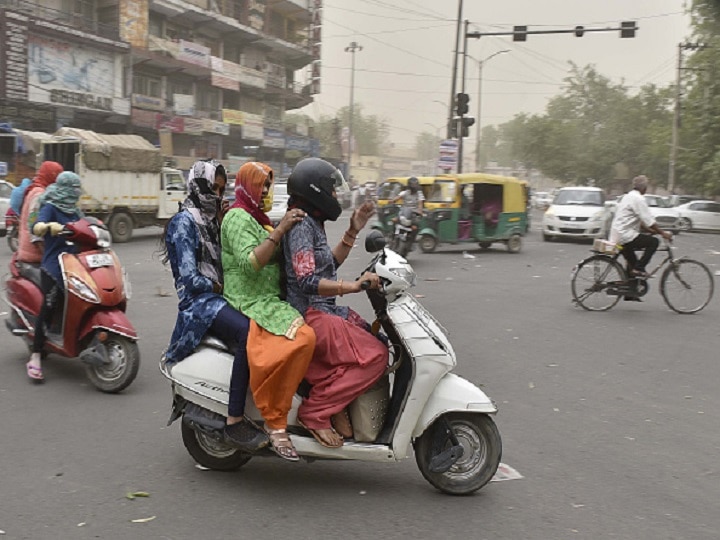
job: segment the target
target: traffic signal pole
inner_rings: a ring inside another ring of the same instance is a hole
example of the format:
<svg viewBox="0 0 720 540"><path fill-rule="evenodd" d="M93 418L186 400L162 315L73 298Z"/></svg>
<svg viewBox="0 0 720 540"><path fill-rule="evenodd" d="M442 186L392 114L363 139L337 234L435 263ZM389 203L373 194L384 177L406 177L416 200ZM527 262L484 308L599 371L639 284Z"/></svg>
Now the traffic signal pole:
<svg viewBox="0 0 720 540"><path fill-rule="evenodd" d="M463 173L463 144L464 138L463 134L465 111L463 108L460 115L460 119L457 123L458 141L457 173ZM462 62L461 93L465 94L467 55L468 32L469 20L464 20L464 37L463 41Z"/></svg>
<svg viewBox="0 0 720 540"><path fill-rule="evenodd" d="M457 86L457 68L460 39L461 24L463 7L463 0L459 0L455 43L453 65L452 73L451 90L449 105L447 128L447 139L453 138L452 133L452 129L454 102Z"/></svg>

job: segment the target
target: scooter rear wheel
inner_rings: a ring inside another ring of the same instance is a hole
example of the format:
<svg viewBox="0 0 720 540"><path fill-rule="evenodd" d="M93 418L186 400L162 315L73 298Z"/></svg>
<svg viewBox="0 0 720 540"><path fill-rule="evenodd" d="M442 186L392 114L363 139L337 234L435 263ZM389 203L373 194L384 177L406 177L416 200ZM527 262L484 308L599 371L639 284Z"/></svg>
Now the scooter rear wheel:
<svg viewBox="0 0 720 540"><path fill-rule="evenodd" d="M252 456L228 445L214 437L188 426L184 419L181 423L181 432L184 445L188 452L196 462L202 466L213 470L224 471L233 471L238 469L244 465L250 460Z"/></svg>
<svg viewBox="0 0 720 540"><path fill-rule="evenodd" d="M436 488L445 493L453 495L468 495L480 489L492 479L500 463L502 452L502 444L499 432L492 418L483 414L455 413L446 413L428 428L415 442L415 455L417 464L424 478ZM445 472L431 472L430 463L435 454L447 448L452 444L449 439L437 441L438 437L444 437L443 416L450 426L463 449L463 455ZM441 443L438 448L437 442Z"/></svg>
<svg viewBox="0 0 720 540"><path fill-rule="evenodd" d="M86 374L94 386L99 390L106 393L116 393L125 389L133 382L137 375L140 363L140 355L137 343L124 336L111 334L104 343L110 360L108 364L86 366Z"/></svg>

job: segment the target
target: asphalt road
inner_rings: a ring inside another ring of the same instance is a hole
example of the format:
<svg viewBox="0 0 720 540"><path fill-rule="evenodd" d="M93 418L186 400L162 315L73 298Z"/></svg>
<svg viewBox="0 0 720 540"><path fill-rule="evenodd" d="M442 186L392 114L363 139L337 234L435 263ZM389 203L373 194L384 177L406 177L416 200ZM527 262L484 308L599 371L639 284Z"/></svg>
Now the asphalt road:
<svg viewBox="0 0 720 540"><path fill-rule="evenodd" d="M198 470L182 445L178 423L166 428L171 395L156 366L174 323L176 300L170 274L155 257L158 229L138 233L130 243L115 246L130 275L134 292L127 312L139 331L142 366L137 380L121 395L103 395L90 385L79 362L51 357L45 365L46 384L34 387L26 379L23 364L28 355L21 341L0 328L0 528L7 539L255 539L396 538L541 539L703 540L720 538L719 398L720 300L716 297L701 314L677 316L664 306L654 279L644 303L621 303L608 313L587 313L570 304L569 277L574 264L588 254L588 244L542 242L538 230L531 231L520 254L508 254L502 245L484 252L445 246L433 254L409 254L419 279L413 291L447 328L458 356L458 373L481 385L500 406L496 420L504 442L503 462L515 468L524 478L492 483L472 497L443 496L424 481L412 459L393 465L341 462L287 463L275 458L255 459L235 474ZM681 234L676 241L680 251L708 263L713 272L720 272L720 235ZM358 247L340 273L346 279L355 278L370 257ZM363 313L370 315L363 294L342 299ZM348 213L328 228L332 239L338 239ZM4 241L0 247L0 268L6 269L10 251ZM148 491L149 498L126 499L127 492ZM154 517L143 524L130 521Z"/></svg>

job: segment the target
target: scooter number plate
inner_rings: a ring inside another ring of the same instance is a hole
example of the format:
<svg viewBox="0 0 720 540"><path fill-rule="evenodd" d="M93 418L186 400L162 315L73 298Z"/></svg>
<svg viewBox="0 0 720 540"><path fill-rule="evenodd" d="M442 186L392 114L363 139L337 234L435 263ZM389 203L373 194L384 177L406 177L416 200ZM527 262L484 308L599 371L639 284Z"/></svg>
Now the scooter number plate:
<svg viewBox="0 0 720 540"><path fill-rule="evenodd" d="M108 254L93 254L86 256L86 262L90 268L95 268L107 266L113 266L114 262L112 256Z"/></svg>

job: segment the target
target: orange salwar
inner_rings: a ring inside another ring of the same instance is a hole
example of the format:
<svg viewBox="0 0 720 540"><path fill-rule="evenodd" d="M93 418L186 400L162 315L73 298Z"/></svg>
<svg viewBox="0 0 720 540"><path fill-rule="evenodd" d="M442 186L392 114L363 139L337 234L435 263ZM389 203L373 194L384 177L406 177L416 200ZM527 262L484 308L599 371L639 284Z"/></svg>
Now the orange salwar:
<svg viewBox="0 0 720 540"><path fill-rule="evenodd" d="M306 372L312 358L316 340L314 330L305 323L297 329L294 339L276 335L261 328L255 321L251 319L247 347L250 376L250 384L255 404L262 415L269 429L285 429L287 425L287 416L292 404L292 399Z"/></svg>

